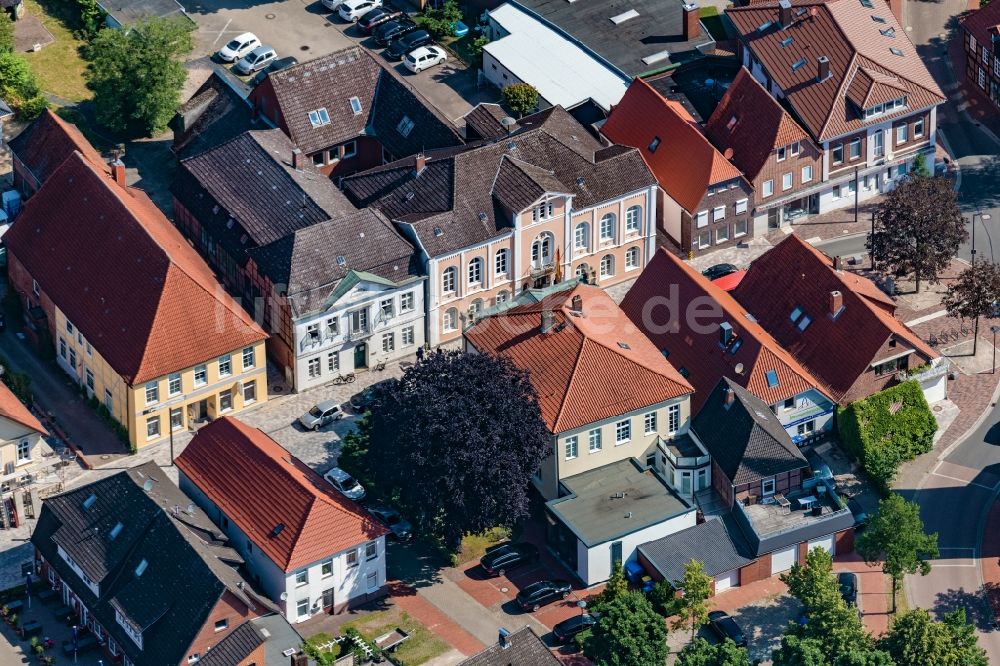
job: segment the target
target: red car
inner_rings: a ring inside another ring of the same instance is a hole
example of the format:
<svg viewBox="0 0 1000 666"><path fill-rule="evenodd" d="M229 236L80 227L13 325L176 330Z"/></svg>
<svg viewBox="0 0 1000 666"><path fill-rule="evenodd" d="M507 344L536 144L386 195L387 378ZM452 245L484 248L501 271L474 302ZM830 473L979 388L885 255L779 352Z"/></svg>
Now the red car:
<svg viewBox="0 0 1000 666"><path fill-rule="evenodd" d="M381 6L373 9L363 15L357 22L358 27L365 32L370 34L376 27L388 21L398 18L403 15L402 11L389 6Z"/></svg>

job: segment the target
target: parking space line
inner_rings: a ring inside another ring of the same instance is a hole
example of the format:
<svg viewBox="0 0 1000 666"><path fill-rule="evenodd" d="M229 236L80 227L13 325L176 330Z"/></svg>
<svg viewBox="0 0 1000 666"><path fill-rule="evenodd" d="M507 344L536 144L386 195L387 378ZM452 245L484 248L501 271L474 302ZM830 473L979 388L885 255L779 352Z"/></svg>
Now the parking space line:
<svg viewBox="0 0 1000 666"><path fill-rule="evenodd" d="M213 42L213 46L216 44L226 31L233 20L230 18L219 32L217 36Z"/></svg>
<svg viewBox="0 0 1000 666"><path fill-rule="evenodd" d="M974 481L970 481L947 475L936 472L932 472L932 475L943 478L962 483L963 484L971 486L975 486L992 491L996 488L993 486L989 486Z"/></svg>

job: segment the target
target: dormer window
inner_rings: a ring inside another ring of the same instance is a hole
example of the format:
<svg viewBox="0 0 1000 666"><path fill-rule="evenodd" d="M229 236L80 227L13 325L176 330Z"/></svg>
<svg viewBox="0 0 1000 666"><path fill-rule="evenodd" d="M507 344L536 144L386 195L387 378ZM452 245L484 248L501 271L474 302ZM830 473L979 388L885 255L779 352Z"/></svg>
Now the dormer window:
<svg viewBox="0 0 1000 666"><path fill-rule="evenodd" d="M396 130L404 137L408 137L415 125L414 121L409 118L408 116L404 115L396 126Z"/></svg>
<svg viewBox="0 0 1000 666"><path fill-rule="evenodd" d="M111 530L109 534L109 540L114 540L121 532L123 528L123 524L121 522L117 522L115 526Z"/></svg>
<svg viewBox="0 0 1000 666"><path fill-rule="evenodd" d="M654 154L661 142L661 138L657 136L653 138L653 139L648 146L648 151Z"/></svg>
<svg viewBox="0 0 1000 666"><path fill-rule="evenodd" d="M532 208L532 222L538 222L552 218L554 214L554 205L550 202L542 202L542 203Z"/></svg>
<svg viewBox="0 0 1000 666"><path fill-rule="evenodd" d="M907 104L907 98L904 96L864 109L864 118L867 119L888 113L892 113L899 109L905 108Z"/></svg>

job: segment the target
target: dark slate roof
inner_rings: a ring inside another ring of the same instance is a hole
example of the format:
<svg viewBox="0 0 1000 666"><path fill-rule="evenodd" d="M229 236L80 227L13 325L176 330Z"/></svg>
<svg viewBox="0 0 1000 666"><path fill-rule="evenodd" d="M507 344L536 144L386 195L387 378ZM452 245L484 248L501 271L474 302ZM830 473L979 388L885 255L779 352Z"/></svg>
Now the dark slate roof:
<svg viewBox="0 0 1000 666"><path fill-rule="evenodd" d="M250 622L244 622L234 629L221 641L213 646L198 662L202 666L238 666L258 648L265 640L257 626Z"/></svg>
<svg viewBox="0 0 1000 666"><path fill-rule="evenodd" d="M693 559L702 563L706 574L713 577L747 565L755 559L755 555L730 514L722 516L638 546L638 550L655 569L667 580L671 582L683 579L685 564Z"/></svg>
<svg viewBox="0 0 1000 666"><path fill-rule="evenodd" d="M232 139L255 126L252 116L252 109L246 98L250 89L227 70L213 63L213 73L185 103L179 107L169 126L174 130L173 150L179 159L190 157L222 144Z"/></svg>
<svg viewBox="0 0 1000 666"><path fill-rule="evenodd" d="M605 147L560 106L518 121L518 131L497 142L427 153L424 169L417 174L413 157L345 178L342 183L346 195L359 207L375 206L393 221L412 225L421 244L432 258L507 233L512 213L518 212L547 190L573 194L575 207L582 209L657 184L638 151L630 148Z"/></svg>
<svg viewBox="0 0 1000 666"><path fill-rule="evenodd" d="M397 285L420 279L423 275L422 264L414 247L402 237L389 221L375 209L362 209L340 219L327 221L295 232L277 241L249 251L260 271L275 284L283 284L296 316L320 310L331 293L350 273L364 273Z"/></svg>
<svg viewBox="0 0 1000 666"><path fill-rule="evenodd" d="M509 116L500 105L493 103L480 103L464 116L466 124L465 129L467 140L484 139L498 139L518 129L516 124L508 128L501 123L502 119Z"/></svg>
<svg viewBox="0 0 1000 666"><path fill-rule="evenodd" d="M331 219L339 219L356 211L331 181L308 162L302 170L295 170L291 165L293 145L279 129L249 130L216 147L182 161L172 190L178 201L200 221L233 257L242 257L248 249L274 242L306 227Z"/></svg>
<svg viewBox="0 0 1000 666"><path fill-rule="evenodd" d="M398 74L378 57L357 46L352 46L314 60L271 74L258 87L253 96L264 95L272 89L279 108L262 110L286 130L294 144L309 154L366 135L374 135L391 155L402 157L426 150L460 145L462 140L456 128L417 92L399 78ZM311 125L308 113L325 107L332 122L318 127ZM414 123L404 134L399 128L405 117ZM362 109L356 114L350 102L356 97Z"/></svg>
<svg viewBox="0 0 1000 666"><path fill-rule="evenodd" d="M561 663L544 644L531 627L527 626L510 634L506 638L507 647L503 648L497 643L460 663L459 666L557 666Z"/></svg>
<svg viewBox="0 0 1000 666"><path fill-rule="evenodd" d="M93 612L136 666L179 663L220 597L228 590L251 608L274 611L274 606L254 595L233 568L243 562L226 544L224 536L198 508L170 481L155 463L149 462L45 500L32 543ZM117 610L143 629L143 650L139 649L115 619ZM99 588L101 598L97 599L57 551L60 546ZM113 539L109 535L119 521L123 527ZM145 569L136 575L141 563L146 562Z"/></svg>
<svg viewBox="0 0 1000 666"><path fill-rule="evenodd" d="M788 528L762 534L757 531L751 519L738 507L730 514L733 520L729 525L729 530L732 535L743 534L746 539L752 552L760 556L797 544L840 532L853 526L854 520L850 510L846 507L813 519L803 520L796 525L792 524Z"/></svg>
<svg viewBox="0 0 1000 666"><path fill-rule="evenodd" d="M114 18L120 25L125 26L156 18L164 18L174 16L186 17L183 6L175 0L98 0L97 3L99 7Z"/></svg>
<svg viewBox="0 0 1000 666"><path fill-rule="evenodd" d="M808 462L767 405L737 383L724 377L715 387L694 419L691 426L719 467L734 485L740 485L808 466ZM733 391L734 399L731 405L725 405L727 389Z"/></svg>

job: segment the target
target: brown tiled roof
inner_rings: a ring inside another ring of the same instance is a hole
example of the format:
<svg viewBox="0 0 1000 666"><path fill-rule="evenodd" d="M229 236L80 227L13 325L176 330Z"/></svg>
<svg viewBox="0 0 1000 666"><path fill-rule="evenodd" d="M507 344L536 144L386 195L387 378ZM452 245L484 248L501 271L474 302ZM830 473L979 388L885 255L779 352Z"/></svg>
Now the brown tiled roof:
<svg viewBox="0 0 1000 666"><path fill-rule="evenodd" d="M310 153L372 133L392 155L400 157L431 149L460 145L462 140L456 129L433 106L401 79L394 69L382 63L380 58L357 46L352 46L270 75L257 88L263 93L272 88L280 109L263 109L271 118L278 112L293 143L304 151ZM308 113L326 107L331 122L318 127L312 126ZM398 128L405 116L414 125L405 134ZM356 114L350 102L356 97L362 109Z"/></svg>
<svg viewBox="0 0 1000 666"><path fill-rule="evenodd" d="M519 130L509 137L489 144L427 152L424 170L417 174L414 159L408 158L343 179L343 190L357 207L375 206L392 220L412 225L422 246L433 257L493 238L509 231L511 207L518 212L548 190L573 194L576 208L586 208L651 186L656 182L636 150L605 147L560 106L519 120Z"/></svg>
<svg viewBox="0 0 1000 666"><path fill-rule="evenodd" d="M385 535L387 531L354 502L337 493L329 483L263 432L230 417L223 417L201 428L176 461L177 468L189 479L283 571L291 571Z"/></svg>
<svg viewBox="0 0 1000 666"><path fill-rule="evenodd" d="M960 19L962 27L974 36L978 42L977 49L981 50L983 46L989 46L995 55L997 47L993 45L993 41L1000 33L1000 3L990 3Z"/></svg>
<svg viewBox="0 0 1000 666"><path fill-rule="evenodd" d="M680 104L666 99L644 80L636 78L600 130L611 141L638 149L650 170L654 173L660 185L670 197L688 211L693 212L704 197L710 185L738 178L742 175L705 137L700 126ZM654 141L659 144L651 151Z"/></svg>
<svg viewBox="0 0 1000 666"><path fill-rule="evenodd" d="M0 417L5 418L44 435L48 434L46 430L35 416L13 393L4 383L0 382Z"/></svg>
<svg viewBox="0 0 1000 666"><path fill-rule="evenodd" d="M731 378L770 406L814 387L825 394L825 387L799 363L729 294L700 274L689 265L661 247L623 300L621 306L632 322L644 330L656 347L685 375L696 391L692 399L692 410L696 413L722 377ZM720 324L730 323L739 346L734 342L727 351L720 343ZM767 374L772 372L778 381L769 385Z"/></svg>
<svg viewBox="0 0 1000 666"><path fill-rule="evenodd" d="M16 224L3 236L10 253L22 264L47 295L125 381L133 385L187 368L219 355L264 339L266 335L220 286L208 266L141 190L121 187L96 166L75 151L26 205Z"/></svg>
<svg viewBox="0 0 1000 666"><path fill-rule="evenodd" d="M810 139L808 135L750 73L747 69L742 67L706 124L705 133L715 146L726 154L731 150L731 161L750 179L755 179L775 148Z"/></svg>
<svg viewBox="0 0 1000 666"><path fill-rule="evenodd" d="M531 627L526 626L521 629L510 633L506 640L507 648L501 647L498 643L491 646L461 662L458 666L559 666L560 662L552 653L546 645L537 635Z"/></svg>
<svg viewBox="0 0 1000 666"><path fill-rule="evenodd" d="M255 123L250 106L246 99L248 91L243 83L226 70L215 69L211 75L185 103L180 106L169 125L174 131L173 151L181 158L192 156L219 145L252 128Z"/></svg>
<svg viewBox="0 0 1000 666"><path fill-rule="evenodd" d="M860 376L869 370L887 341L894 338L903 346L894 351L899 353L910 347L927 360L939 355L893 315L885 303L886 297L874 295L878 288L864 277L834 270L832 261L820 251L793 234L756 260L733 294L792 355L828 386L834 399L841 402ZM835 318L830 314L830 295L831 291L841 291L844 310ZM803 332L789 317L796 307L813 320Z"/></svg>
<svg viewBox="0 0 1000 666"><path fill-rule="evenodd" d="M480 103L465 115L466 129L466 139L495 139L500 138L517 129L516 125L509 127L505 127L500 121L508 115L500 105L491 103Z"/></svg>
<svg viewBox="0 0 1000 666"><path fill-rule="evenodd" d="M66 122L50 109L45 109L37 119L9 142L9 148L40 182L44 183L52 174L74 151L78 151L88 160L103 170L111 172L103 157L87 140L75 125Z"/></svg>
<svg viewBox="0 0 1000 666"><path fill-rule="evenodd" d="M782 29L778 21L778 6L775 1L725 10L742 38L780 89L799 120L815 139L820 142L865 128L864 118L847 102L850 92L852 99L862 97L877 100L888 94L890 77L897 79L902 90L893 97L907 96L906 108L877 117L879 122L942 103L944 96L888 7L879 1L869 10L855 0L796 0L792 3L794 20L789 27ZM829 59L830 77L817 82L817 58L824 55ZM874 91L865 81L879 79ZM793 65L803 60L804 64L793 69ZM897 49L903 55L896 55L890 49Z"/></svg>
<svg viewBox="0 0 1000 666"><path fill-rule="evenodd" d="M691 393L692 387L631 322L608 295L596 286L578 285L548 295L539 302L515 307L482 320L466 332L466 338L476 349L509 357L517 366L527 370L538 395L542 416L551 433L563 432ZM541 333L541 313L547 310L553 312L554 328L548 333ZM574 296L582 298L582 316L573 315L571 304Z"/></svg>

